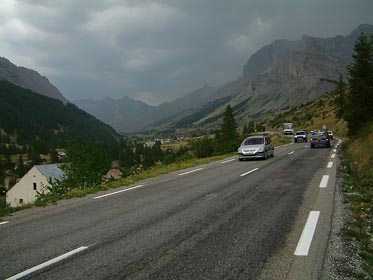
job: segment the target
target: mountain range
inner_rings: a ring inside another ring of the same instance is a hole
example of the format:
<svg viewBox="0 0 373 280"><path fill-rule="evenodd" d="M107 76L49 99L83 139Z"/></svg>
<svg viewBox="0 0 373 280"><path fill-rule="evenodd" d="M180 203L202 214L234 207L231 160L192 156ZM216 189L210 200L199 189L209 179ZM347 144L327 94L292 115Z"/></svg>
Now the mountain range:
<svg viewBox="0 0 373 280"><path fill-rule="evenodd" d="M241 77L219 88L214 88L206 86L182 98L156 106L150 106L140 101L134 101L127 97L117 100L106 98L99 100L79 100L75 102L78 106L122 132L132 132L152 129L169 131L194 127L216 127L227 105L231 105L238 122L243 123L250 119L265 113L288 107L293 107L312 101L327 92L335 88L335 84L326 82L326 80L338 80L340 76L347 78L347 66L352 60L353 49L355 40L362 31L369 36L373 33L373 25L364 24L359 26L347 36L338 35L330 38L319 38L305 35L299 40L292 41L286 40L277 40L263 47L253 54L245 64Z"/></svg>

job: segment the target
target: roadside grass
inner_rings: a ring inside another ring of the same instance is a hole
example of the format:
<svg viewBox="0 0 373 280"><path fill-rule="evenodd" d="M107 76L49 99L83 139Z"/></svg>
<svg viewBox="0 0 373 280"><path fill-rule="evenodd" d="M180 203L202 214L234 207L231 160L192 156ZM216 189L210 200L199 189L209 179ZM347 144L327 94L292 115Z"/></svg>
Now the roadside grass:
<svg viewBox="0 0 373 280"><path fill-rule="evenodd" d="M59 200L65 199L69 199L77 197L83 197L89 194L93 194L102 191L118 187L128 186L145 179L151 178L179 170L210 163L235 155L237 153L231 153L222 155L199 159L195 158L177 162L167 165L160 163L148 169L138 171L134 174L128 176L118 180L113 181L97 186L88 187L83 189L79 188L73 189L67 193L62 195L50 194L45 194L39 197L34 203L25 205L21 207L13 208L5 205L5 201L0 207L0 217L3 217L17 211L39 206L45 206L51 203L55 203Z"/></svg>
<svg viewBox="0 0 373 280"><path fill-rule="evenodd" d="M290 109L285 109L275 114L265 115L258 120L262 120L267 130L271 130L276 131L280 128L282 128L284 122L293 122L295 130L306 129L309 131L315 129L321 129L325 124L329 130L333 130L334 134L340 137L345 137L347 134L347 129L346 122L342 119L337 117L336 93L332 92L324 95L318 99L306 104Z"/></svg>
<svg viewBox="0 0 373 280"><path fill-rule="evenodd" d="M291 143L292 141L293 143L293 138L291 137L282 137L278 135L274 135L270 136L271 141L274 146L279 146Z"/></svg>
<svg viewBox="0 0 373 280"><path fill-rule="evenodd" d="M373 152L373 122L368 128L365 133L361 134L358 138L347 141L343 147L342 152L343 179L344 181L343 188L345 200L348 202L352 215L351 219L347 225L346 234L350 241L358 244L359 255L363 261L359 270L347 272L356 279L373 279Z"/></svg>

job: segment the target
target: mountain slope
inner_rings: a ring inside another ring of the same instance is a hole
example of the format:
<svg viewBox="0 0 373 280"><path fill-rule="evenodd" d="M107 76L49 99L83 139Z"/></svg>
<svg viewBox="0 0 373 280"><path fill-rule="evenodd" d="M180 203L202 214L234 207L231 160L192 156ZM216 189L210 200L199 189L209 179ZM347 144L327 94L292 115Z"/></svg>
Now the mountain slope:
<svg viewBox="0 0 373 280"><path fill-rule="evenodd" d="M66 104L68 101L59 91L54 85L52 85L46 77L42 76L37 72L33 70L23 67L19 67L15 65L5 58L0 57L0 80L2 78L10 82L26 89L28 89L36 93L53 98L57 99L61 101Z"/></svg>
<svg viewBox="0 0 373 280"><path fill-rule="evenodd" d="M354 43L360 32L365 32L369 37L373 32L373 26L365 24L360 26L347 36L338 35L332 38L316 38L304 35L301 40L296 41L278 40L269 45L265 46L252 55L246 64L241 78L228 84L214 93L207 102L194 110L191 115L198 114L199 120L188 118L195 121L188 124L188 127L195 126L216 125L227 105L231 105L238 121L244 121L264 113L283 108L297 106L315 99L333 89L334 85L319 79L324 78L336 81L340 75L347 76L346 66L351 62ZM227 100L212 110L204 110L207 104L223 98ZM186 116L181 120L176 120L168 124L169 127L182 127ZM162 124L163 128L167 126Z"/></svg>
<svg viewBox="0 0 373 280"><path fill-rule="evenodd" d="M48 143L48 147L63 147L69 140L79 137L88 141L103 141L107 143L114 143L118 141L120 137L111 127L102 123L92 116L70 103L64 104L58 100L52 98L46 97L3 80L0 83L0 110L1 114L0 123L0 131L5 132L8 137L12 138L14 143L21 145L33 145L38 142Z"/></svg>

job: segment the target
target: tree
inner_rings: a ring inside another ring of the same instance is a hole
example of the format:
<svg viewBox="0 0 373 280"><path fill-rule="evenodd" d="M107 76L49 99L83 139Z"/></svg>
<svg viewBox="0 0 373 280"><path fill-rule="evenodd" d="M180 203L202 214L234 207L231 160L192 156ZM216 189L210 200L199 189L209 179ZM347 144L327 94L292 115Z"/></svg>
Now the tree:
<svg viewBox="0 0 373 280"><path fill-rule="evenodd" d="M50 159L52 163L58 163L59 161L58 154L56 150L55 149L51 149L50 152Z"/></svg>
<svg viewBox="0 0 373 280"><path fill-rule="evenodd" d="M212 155L214 151L214 148L213 141L208 138L209 137L205 137L193 143L193 148L192 146L193 152L193 154L198 158L203 158L208 157Z"/></svg>
<svg viewBox="0 0 373 280"><path fill-rule="evenodd" d="M66 150L65 164L62 167L65 173L64 184L67 186L66 189L79 188L86 188L84 187L99 185L103 177L111 167L111 163L110 154L107 146L103 142L91 143L87 142L81 139L76 139L71 141Z"/></svg>
<svg viewBox="0 0 373 280"><path fill-rule="evenodd" d="M354 49L355 53L353 56L354 62L348 66L348 69L350 76L349 80L350 88L349 92L347 96L347 101L344 116L348 123L349 134L352 135L358 132L368 121L372 119L373 105L373 38L369 39L364 33L361 33L355 43Z"/></svg>
<svg viewBox="0 0 373 280"><path fill-rule="evenodd" d="M19 156L17 163L16 176L19 178L24 177L22 176L26 173L26 169L24 165L23 158L22 156Z"/></svg>
<svg viewBox="0 0 373 280"><path fill-rule="evenodd" d="M221 152L230 152L236 149L239 141L237 129L237 125L233 114L233 111L230 105L228 105L224 113L223 121L220 132L216 136L218 142L220 147Z"/></svg>

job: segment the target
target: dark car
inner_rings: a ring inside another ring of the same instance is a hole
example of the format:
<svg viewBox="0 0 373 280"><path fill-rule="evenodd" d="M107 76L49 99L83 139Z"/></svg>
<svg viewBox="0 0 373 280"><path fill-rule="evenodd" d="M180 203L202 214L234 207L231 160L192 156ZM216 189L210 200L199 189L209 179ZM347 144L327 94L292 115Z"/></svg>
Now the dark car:
<svg viewBox="0 0 373 280"><path fill-rule="evenodd" d="M295 135L294 136L294 142L296 143L300 141L300 140L304 142L307 142L307 132L303 130L299 131L296 131Z"/></svg>
<svg viewBox="0 0 373 280"><path fill-rule="evenodd" d="M242 143L238 150L238 155L240 162L244 159L257 158L261 158L266 159L271 156L272 158L274 155L274 148L268 136L269 135L263 135L261 136L251 136L245 139Z"/></svg>
<svg viewBox="0 0 373 280"><path fill-rule="evenodd" d="M331 143L329 142L331 141L327 131L314 131L310 139L311 144L311 148L320 147L330 147Z"/></svg>

